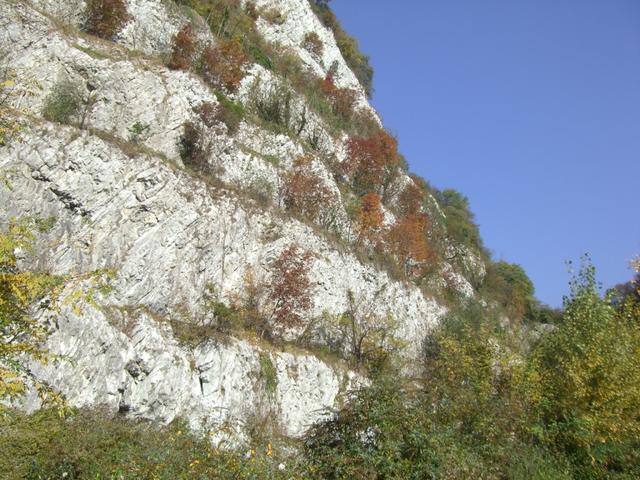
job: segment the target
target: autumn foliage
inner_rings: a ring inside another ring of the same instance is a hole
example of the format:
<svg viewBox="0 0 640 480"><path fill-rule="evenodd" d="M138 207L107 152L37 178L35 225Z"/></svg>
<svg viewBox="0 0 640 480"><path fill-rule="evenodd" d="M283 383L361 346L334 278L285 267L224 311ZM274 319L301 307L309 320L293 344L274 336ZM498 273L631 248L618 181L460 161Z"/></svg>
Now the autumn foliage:
<svg viewBox="0 0 640 480"><path fill-rule="evenodd" d="M191 67L196 47L192 29L190 25L186 25L174 36L171 57L168 63L169 68L177 70L189 70Z"/></svg>
<svg viewBox="0 0 640 480"><path fill-rule="evenodd" d="M419 185L412 181L411 183L407 184L398 197L397 206L400 213L404 216L420 212L422 208L425 193Z"/></svg>
<svg viewBox="0 0 640 480"><path fill-rule="evenodd" d="M309 309L311 305L311 285L309 277L311 254L294 245L290 245L278 256L272 265L272 278L268 296L269 301L273 303L273 311L271 316L273 323L274 334L282 334L284 330L300 326L302 319L300 312Z"/></svg>
<svg viewBox="0 0 640 480"><path fill-rule="evenodd" d="M352 137L348 143L348 157L343 166L344 173L352 178L356 192L371 190L382 191L392 178L400 162L400 157L397 150L397 140L382 129L368 137Z"/></svg>
<svg viewBox="0 0 640 480"><path fill-rule="evenodd" d="M88 33L110 40L121 31L130 18L124 0L88 0L87 5L87 29Z"/></svg>
<svg viewBox="0 0 640 480"><path fill-rule="evenodd" d="M322 181L311 169L311 158L308 156L303 156L295 161L293 170L285 175L283 189L283 196L285 208L296 215L306 218L313 221L317 219L321 212L322 208L332 201L333 196L330 190Z"/></svg>
<svg viewBox="0 0 640 480"><path fill-rule="evenodd" d="M359 243L365 241L372 243L376 243L384 217L381 205L381 199L378 194L370 192L363 196L357 212L356 223L357 221L357 240Z"/></svg>
<svg viewBox="0 0 640 480"><path fill-rule="evenodd" d="M324 95L328 98L331 104L334 114L343 120L348 122L352 118L354 111L354 107L356 99L356 91L349 88L340 88L336 86L332 75L328 74L325 78L320 81L320 89Z"/></svg>
<svg viewBox="0 0 640 480"><path fill-rule="evenodd" d="M414 213L401 218L391 227L386 236L387 249L395 255L405 274L409 276L418 276L423 273L425 269L435 258L435 253L431 247L427 238L428 220L426 214L420 213Z"/></svg>
<svg viewBox="0 0 640 480"><path fill-rule="evenodd" d="M241 41L237 39L231 39L227 40L222 40L215 46L209 46L204 49L201 56L200 63L201 72L205 80L212 86L216 88L224 88L230 91L235 91L239 85L244 75L243 68L247 61Z"/></svg>

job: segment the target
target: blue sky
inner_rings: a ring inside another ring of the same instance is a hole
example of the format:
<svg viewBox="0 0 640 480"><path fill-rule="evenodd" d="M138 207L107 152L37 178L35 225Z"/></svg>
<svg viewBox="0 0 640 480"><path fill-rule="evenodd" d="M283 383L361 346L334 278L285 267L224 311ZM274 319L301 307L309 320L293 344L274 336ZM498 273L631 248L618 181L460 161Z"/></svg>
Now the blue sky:
<svg viewBox="0 0 640 480"><path fill-rule="evenodd" d="M454 188L468 196L483 237L495 258L521 264L535 283L537 297L553 306L560 306L569 278L564 260L576 260L587 251L592 256L600 280L606 287L632 278L627 262L640 252L640 0L445 0L433 1L333 0L331 6L347 31L356 37L375 69L373 104L382 115L386 127L397 135L411 169L439 188Z"/></svg>

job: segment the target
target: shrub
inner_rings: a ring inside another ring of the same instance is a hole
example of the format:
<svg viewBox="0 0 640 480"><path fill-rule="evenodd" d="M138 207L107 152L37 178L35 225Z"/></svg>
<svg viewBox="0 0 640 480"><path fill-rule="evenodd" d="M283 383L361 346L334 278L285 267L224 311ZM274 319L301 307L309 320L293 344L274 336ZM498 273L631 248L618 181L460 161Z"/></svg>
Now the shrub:
<svg viewBox="0 0 640 480"><path fill-rule="evenodd" d="M268 91L258 91L257 87L253 99L253 106L258 116L278 131L288 130L291 124L292 114L292 102L293 94L286 86L271 87Z"/></svg>
<svg viewBox="0 0 640 480"><path fill-rule="evenodd" d="M305 34L302 44L302 47L318 58L322 57L324 46L318 34L312 31Z"/></svg>
<svg viewBox="0 0 640 480"><path fill-rule="evenodd" d="M14 75L9 69L3 66L0 69L0 146L6 145L13 139L17 137L21 128L20 124L17 119L14 119L9 106L10 98L14 94L13 90L15 84L13 79ZM0 50L0 61L4 61L4 52Z"/></svg>
<svg viewBox="0 0 640 480"><path fill-rule="evenodd" d="M203 123L210 129L221 123L227 127L227 133L232 136L236 134L239 128L241 122L244 117L244 110L242 106L233 102L221 93L216 94L219 103L217 105L210 102L204 102L194 109Z"/></svg>
<svg viewBox="0 0 640 480"><path fill-rule="evenodd" d="M211 145L209 141L206 137L206 133L203 128L190 121L184 123L183 128L183 133L179 141L179 150L180 156L185 165L197 171L205 171L209 166L209 160L211 152Z"/></svg>
<svg viewBox="0 0 640 480"><path fill-rule="evenodd" d="M360 51L357 40L347 34L342 27L335 15L328 6L328 2L318 2L312 1L311 4L315 12L321 21L325 26L333 31L337 45L341 52L344 59L357 78L364 89L368 97L371 97L373 90L373 69L369 62L369 58Z"/></svg>
<svg viewBox="0 0 640 480"><path fill-rule="evenodd" d="M632 457L625 458L621 453L638 443L640 436L640 332L637 319L618 315L609 298L599 297L593 266L587 260L571 286L571 294L565 300L563 316L557 327L545 335L535 347L532 356L532 369L541 381L541 397L538 404L546 441L570 454L582 470L580 478L607 478L607 469L616 470L618 462L628 462Z"/></svg>
<svg viewBox="0 0 640 480"><path fill-rule="evenodd" d="M346 354L348 360L355 365L363 366L374 372L378 372L387 365L389 358L399 352L404 345L397 337L398 323L390 314L382 315L375 312L375 303L381 290L371 298L358 297L350 289L347 293L348 309L342 314L329 318L329 323L337 335L336 342L341 353Z"/></svg>
<svg viewBox="0 0 640 480"><path fill-rule="evenodd" d="M289 211L298 216L314 221L318 219L322 211L333 199L333 195L329 189L315 173L311 170L311 158L307 156L297 159L294 163L294 169L285 175L282 192L285 208Z"/></svg>
<svg viewBox="0 0 640 480"><path fill-rule="evenodd" d="M331 104L333 113L344 123L348 123L353 116L357 92L352 89L346 88L340 88L336 87L332 76L329 73L320 83L320 88L324 95L327 96Z"/></svg>
<svg viewBox="0 0 640 480"><path fill-rule="evenodd" d="M62 80L55 84L45 100L42 115L47 120L64 124L70 124L75 120L77 120L83 103L83 96L81 88L78 84L70 80Z"/></svg>
<svg viewBox="0 0 640 480"><path fill-rule="evenodd" d="M369 137L351 137L348 142L348 157L343 164L343 172L347 175L352 177L352 183L356 193L364 193L368 191L383 191L397 173L399 158L396 139L383 130L379 130Z"/></svg>
<svg viewBox="0 0 640 480"><path fill-rule="evenodd" d="M501 261L497 262L490 262L487 266L487 272L483 282L482 291L489 299L496 301L508 316L513 320L523 319L530 311L534 304L534 286L521 266Z"/></svg>
<svg viewBox="0 0 640 480"><path fill-rule="evenodd" d="M200 72L207 83L216 88L223 88L231 92L235 91L239 85L244 75L243 68L247 61L242 44L238 39L230 39L228 40L220 40L216 46L208 46L203 50L200 61Z"/></svg>
<svg viewBox="0 0 640 480"><path fill-rule="evenodd" d="M367 241L375 245L379 239L380 232L384 217L381 204L381 199L378 194L370 192L364 195L361 200L356 213L357 231L357 242Z"/></svg>
<svg viewBox="0 0 640 480"><path fill-rule="evenodd" d="M309 277L311 254L294 245L290 245L280 253L271 266L271 282L269 288L268 299L271 303L273 308L271 316L274 336L281 336L288 330L301 326L302 320L300 312L308 309L311 305L311 283Z"/></svg>
<svg viewBox="0 0 640 480"><path fill-rule="evenodd" d="M420 276L424 273L426 268L434 262L436 257L434 251L428 241L428 219L426 214L416 213L399 219L388 231L385 239L386 243L386 251L397 259L406 276Z"/></svg>
<svg viewBox="0 0 640 480"><path fill-rule="evenodd" d="M129 20L129 16L126 5L125 0L87 0L87 16L86 29L88 33L110 40L114 38L122 29Z"/></svg>
<svg viewBox="0 0 640 480"><path fill-rule="evenodd" d="M190 25L185 25L173 38L172 52L168 63L168 67L175 70L188 70L191 68L196 47L192 29Z"/></svg>
<svg viewBox="0 0 640 480"><path fill-rule="evenodd" d="M400 214L401 215L405 216L421 212L425 196L425 192L421 186L413 181L409 182L398 196L397 207Z"/></svg>
<svg viewBox="0 0 640 480"><path fill-rule="evenodd" d="M468 198L455 190L447 189L447 190L435 192L436 199L440 205L446 217L445 224L447 234L450 239L455 243L476 249L482 253L484 250L478 227L475 223L473 214L470 209Z"/></svg>

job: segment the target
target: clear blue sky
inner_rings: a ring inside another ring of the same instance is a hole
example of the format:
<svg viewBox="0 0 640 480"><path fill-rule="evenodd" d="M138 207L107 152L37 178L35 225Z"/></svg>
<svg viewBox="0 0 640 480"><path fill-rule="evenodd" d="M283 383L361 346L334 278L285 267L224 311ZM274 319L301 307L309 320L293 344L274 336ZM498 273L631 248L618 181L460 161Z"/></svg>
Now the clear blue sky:
<svg viewBox="0 0 640 480"><path fill-rule="evenodd" d="M640 251L640 0L402 0L332 0L331 5L346 30L359 39L362 50L370 56L375 72L373 102L388 129L397 134L411 169L439 188L454 188L468 196L484 239L495 258L521 264L535 283L537 297L553 306L560 306L569 280L564 260L577 260L585 252L591 253L600 280L606 287L632 278L627 262Z"/></svg>

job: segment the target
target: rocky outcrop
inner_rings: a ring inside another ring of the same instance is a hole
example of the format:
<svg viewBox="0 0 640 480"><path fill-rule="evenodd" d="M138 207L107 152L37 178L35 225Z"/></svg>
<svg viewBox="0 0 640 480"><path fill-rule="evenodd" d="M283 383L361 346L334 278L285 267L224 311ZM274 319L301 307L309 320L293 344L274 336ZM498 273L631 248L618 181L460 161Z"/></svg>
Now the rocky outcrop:
<svg viewBox="0 0 640 480"><path fill-rule="evenodd" d="M408 355L415 358L428 331L446 310L414 285L391 278L386 272L358 258L349 248L351 229L338 186L325 157L340 162L345 153L345 137L331 134L318 116L309 113L297 137L274 133L246 120L234 137L222 127L208 131L212 147L210 162L216 178L195 174L182 166L177 147L184 121L194 118L193 108L205 102L219 103L212 91L194 74L166 69L157 56L167 53L172 37L187 17L184 11L168 0L129 0L132 19L114 43L92 38L64 25L81 25L83 2L42 0L29 2L0 1L0 41L12 47L7 58L17 81L12 101L24 126L20 140L0 149L0 167L12 187L0 186L0 217L32 215L57 219L51 231L39 238L38 258L25 258L24 262L59 273L87 272L105 268L114 272L113 290L77 311L65 308L52 322L48 347L63 359L47 365L32 365L37 376L57 388L76 406L105 405L114 412L166 422L184 416L194 428L209 430L217 441L242 439L247 421L267 415L287 435L297 436L340 401L340 395L363 380L338 361L333 366L309 353L285 353L246 339L210 339L195 347L179 343L171 328L171 318L198 320L203 317L203 296L207 286L214 286L221 301L230 301L243 293L246 272L252 269L260 282L268 284L272 260L291 243L312 251L312 306L306 320L321 319L323 312L338 314L348 310L347 291L372 304L372 311L397 318ZM262 0L258 6L281 9L285 21L277 26L259 19L258 28L268 40L290 47L320 76L335 64L337 84L358 89L362 107L370 110L361 87L344 62L330 32L321 25L305 0ZM333 194L334 222L330 233L287 216L279 207L282 176L305 151L306 134L320 138L312 167ZM64 77L80 84L88 104L83 129L59 125L40 119L41 107L54 84ZM257 90L276 88L282 80L258 65L251 65L235 98L248 107ZM324 44L323 58L315 58L299 45L307 32L316 31ZM473 290L464 277L451 270L462 292L472 296ZM137 122L149 127L132 142L131 128ZM304 98L293 99L293 117L304 110ZM263 203L250 199L257 187L268 194ZM276 376L265 383L264 362L271 364ZM38 405L33 396L26 401L30 409Z"/></svg>

